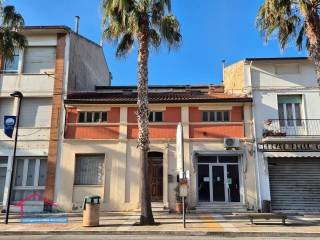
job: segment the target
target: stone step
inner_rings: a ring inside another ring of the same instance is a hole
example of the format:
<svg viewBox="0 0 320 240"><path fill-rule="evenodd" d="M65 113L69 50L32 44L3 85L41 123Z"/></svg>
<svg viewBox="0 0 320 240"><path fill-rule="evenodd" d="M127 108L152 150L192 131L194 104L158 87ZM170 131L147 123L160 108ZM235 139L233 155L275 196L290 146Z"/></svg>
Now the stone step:
<svg viewBox="0 0 320 240"><path fill-rule="evenodd" d="M216 203L212 204L208 203L201 203L196 206L195 210L190 210L197 213L198 212L205 213L203 212L216 213L227 213L246 212L247 210L246 206L244 204L240 203L229 203L231 204L225 203Z"/></svg>

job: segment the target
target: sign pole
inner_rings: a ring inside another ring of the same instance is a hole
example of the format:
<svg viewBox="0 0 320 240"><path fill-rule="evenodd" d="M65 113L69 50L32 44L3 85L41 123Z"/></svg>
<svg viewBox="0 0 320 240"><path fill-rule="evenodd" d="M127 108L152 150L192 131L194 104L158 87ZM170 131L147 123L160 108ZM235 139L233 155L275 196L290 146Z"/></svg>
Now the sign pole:
<svg viewBox="0 0 320 240"><path fill-rule="evenodd" d="M24 95L20 92L17 91L11 94L10 95L10 96L15 98L16 96L19 100L18 104L17 121L15 136L14 145L14 149L13 156L11 173L8 194L6 209L5 222L5 224L8 224L9 215L11 198L13 181L13 177L14 173L15 165L16 152L18 136L19 123L20 117L21 104L23 96Z"/></svg>

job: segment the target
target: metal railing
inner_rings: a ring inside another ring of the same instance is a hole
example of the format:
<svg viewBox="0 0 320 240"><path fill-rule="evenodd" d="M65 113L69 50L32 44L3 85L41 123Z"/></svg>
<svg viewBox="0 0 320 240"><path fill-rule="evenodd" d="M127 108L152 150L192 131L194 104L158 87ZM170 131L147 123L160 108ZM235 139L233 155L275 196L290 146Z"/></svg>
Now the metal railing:
<svg viewBox="0 0 320 240"><path fill-rule="evenodd" d="M263 138L264 137L274 137L297 136L320 136L320 119L270 119L264 122Z"/></svg>

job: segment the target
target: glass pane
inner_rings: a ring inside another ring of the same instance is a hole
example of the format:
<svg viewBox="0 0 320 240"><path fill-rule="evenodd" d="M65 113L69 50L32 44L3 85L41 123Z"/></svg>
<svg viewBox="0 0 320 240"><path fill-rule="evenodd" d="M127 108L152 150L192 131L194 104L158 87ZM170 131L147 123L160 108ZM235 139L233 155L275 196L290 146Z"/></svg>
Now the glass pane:
<svg viewBox="0 0 320 240"><path fill-rule="evenodd" d="M44 190L14 190L13 193L12 197L12 201L17 202L22 200L22 199L27 197L33 194L38 194L42 196L43 196ZM39 198L35 197L29 200L27 201L39 201Z"/></svg>
<svg viewBox="0 0 320 240"><path fill-rule="evenodd" d="M7 164L8 160L7 161L7 157L0 157L0 164Z"/></svg>
<svg viewBox="0 0 320 240"><path fill-rule="evenodd" d="M238 165L227 165L227 180L229 188L229 201L232 202L240 202L240 193L239 174L239 170Z"/></svg>
<svg viewBox="0 0 320 240"><path fill-rule="evenodd" d="M219 156L219 163L238 163L238 156Z"/></svg>
<svg viewBox="0 0 320 240"><path fill-rule="evenodd" d="M163 120L163 112L155 112L155 122L162 122Z"/></svg>
<svg viewBox="0 0 320 240"><path fill-rule="evenodd" d="M92 156L87 155L89 156L77 156L76 160L76 164L75 183L77 185L99 185L103 184L104 155Z"/></svg>
<svg viewBox="0 0 320 240"><path fill-rule="evenodd" d="M210 184L209 169L209 165L198 165L198 191L199 201L205 202L209 202L210 200Z"/></svg>
<svg viewBox="0 0 320 240"><path fill-rule="evenodd" d="M292 104L286 104L287 120L288 126L294 126L294 121L290 120L295 118L293 118L293 108Z"/></svg>
<svg viewBox="0 0 320 240"><path fill-rule="evenodd" d="M280 125L281 127L285 126L285 120L284 122L285 117L284 112L284 105L280 103L279 105L278 103L278 112L280 121Z"/></svg>
<svg viewBox="0 0 320 240"><path fill-rule="evenodd" d="M229 112L227 111L225 112L224 113L224 121L230 121L230 119Z"/></svg>
<svg viewBox="0 0 320 240"><path fill-rule="evenodd" d="M102 112L102 116L101 121L103 122L107 122L107 112Z"/></svg>
<svg viewBox="0 0 320 240"><path fill-rule="evenodd" d="M217 157L215 156L199 156L198 159L198 163L216 163L217 161Z"/></svg>
<svg viewBox="0 0 320 240"><path fill-rule="evenodd" d="M217 117L216 120L218 121L222 121L222 112L216 112Z"/></svg>
<svg viewBox="0 0 320 240"><path fill-rule="evenodd" d="M149 117L149 122L154 122L154 113L152 112L150 112Z"/></svg>
<svg viewBox="0 0 320 240"><path fill-rule="evenodd" d="M212 182L213 190L212 188L213 196L213 201L225 201L225 186L224 171L224 167L222 166L213 166L212 169Z"/></svg>
<svg viewBox="0 0 320 240"><path fill-rule="evenodd" d="M206 112L202 112L202 120L205 122L209 121L208 114L210 113Z"/></svg>
<svg viewBox="0 0 320 240"><path fill-rule="evenodd" d="M209 112L210 116L210 121L216 121L216 113L214 112Z"/></svg>
<svg viewBox="0 0 320 240"><path fill-rule="evenodd" d="M34 186L34 182L35 168L36 160L34 159L29 159L28 163L27 180L26 186Z"/></svg>
<svg viewBox="0 0 320 240"><path fill-rule="evenodd" d="M85 122L85 112L80 112L79 115L79 122L81 123Z"/></svg>
<svg viewBox="0 0 320 240"><path fill-rule="evenodd" d="M38 186L45 186L47 177L47 159L42 159L40 160L39 177L38 182Z"/></svg>
<svg viewBox="0 0 320 240"><path fill-rule="evenodd" d="M100 112L95 112L93 113L94 115L94 122L100 122Z"/></svg>
<svg viewBox="0 0 320 240"><path fill-rule="evenodd" d="M301 113L301 104L297 103L294 104L295 110L295 118L297 119L296 121L296 125L298 126L302 126Z"/></svg>
<svg viewBox="0 0 320 240"><path fill-rule="evenodd" d="M86 121L87 122L92 122L92 118L93 114L92 112L87 112Z"/></svg>
<svg viewBox="0 0 320 240"><path fill-rule="evenodd" d="M7 72L17 72L18 70L19 59L19 55L14 55L13 60L12 62L8 60L8 61L5 62L4 71Z"/></svg>
<svg viewBox="0 0 320 240"><path fill-rule="evenodd" d="M17 161L16 163L16 167L15 182L15 186L22 186L23 176L24 160L22 159L18 159L20 160L15 160Z"/></svg>

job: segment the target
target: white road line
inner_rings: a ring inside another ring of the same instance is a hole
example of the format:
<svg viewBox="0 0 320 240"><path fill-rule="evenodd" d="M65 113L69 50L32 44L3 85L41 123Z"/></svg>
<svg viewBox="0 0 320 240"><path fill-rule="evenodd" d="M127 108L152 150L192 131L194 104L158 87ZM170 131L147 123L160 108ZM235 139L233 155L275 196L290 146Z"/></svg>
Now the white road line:
<svg viewBox="0 0 320 240"><path fill-rule="evenodd" d="M230 232L239 232L239 229L235 227L232 223L228 222L225 221L227 221L222 215L218 214L212 214L212 215L217 221L217 223L223 227L225 231Z"/></svg>

